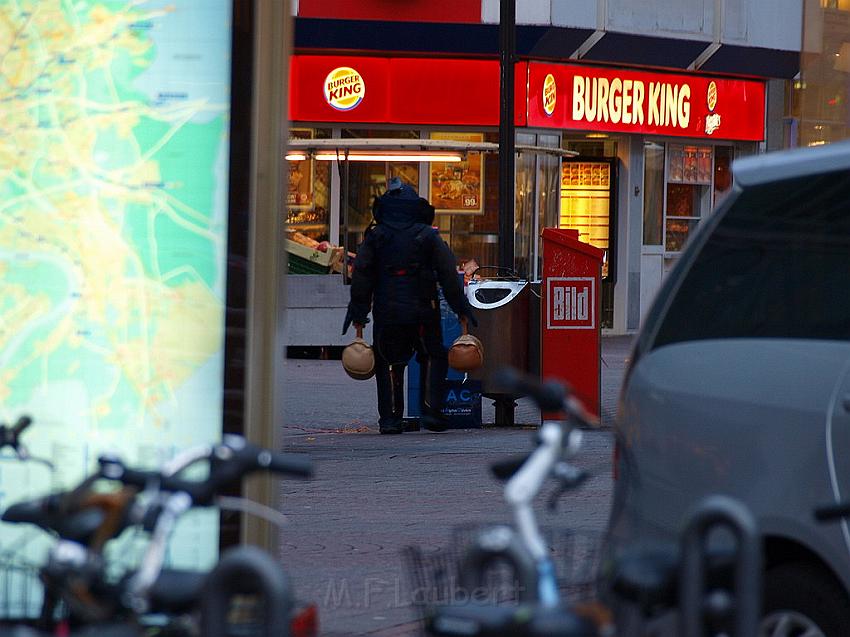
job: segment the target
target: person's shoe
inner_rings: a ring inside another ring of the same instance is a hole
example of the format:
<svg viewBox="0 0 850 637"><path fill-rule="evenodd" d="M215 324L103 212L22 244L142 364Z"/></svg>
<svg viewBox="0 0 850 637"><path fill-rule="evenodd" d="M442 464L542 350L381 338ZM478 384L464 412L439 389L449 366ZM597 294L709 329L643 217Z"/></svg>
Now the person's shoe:
<svg viewBox="0 0 850 637"><path fill-rule="evenodd" d="M401 434L405 431L404 423L403 422L399 423L386 425L379 425L379 430L380 434L385 434L390 435Z"/></svg>
<svg viewBox="0 0 850 637"><path fill-rule="evenodd" d="M448 419L444 417L423 416L421 419L422 426L429 431L434 432L445 432L448 428Z"/></svg>

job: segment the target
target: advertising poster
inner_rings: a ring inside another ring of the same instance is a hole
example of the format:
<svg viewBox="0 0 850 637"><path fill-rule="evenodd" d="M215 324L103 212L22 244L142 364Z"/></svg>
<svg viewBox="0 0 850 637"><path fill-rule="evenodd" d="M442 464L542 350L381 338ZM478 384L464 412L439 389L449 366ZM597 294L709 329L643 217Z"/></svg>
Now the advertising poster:
<svg viewBox="0 0 850 637"><path fill-rule="evenodd" d="M430 193L431 203L435 208L437 213L458 213L483 214L484 165L481 152L470 152L462 162L430 162ZM483 142L484 138L483 133L450 133L432 132L431 139L469 142Z"/></svg>
<svg viewBox="0 0 850 637"><path fill-rule="evenodd" d="M310 210L313 206L313 184L314 168L312 158L301 161L287 161L289 171L287 201L287 207L294 210ZM290 137L294 139L312 139L313 131L309 129L290 129Z"/></svg>
<svg viewBox="0 0 850 637"><path fill-rule="evenodd" d="M188 447L219 440L222 428L225 308L228 213L231 28L231 0L120 2L101 0L22 0L0 4L0 38L5 43L4 76L15 79L0 84L3 137L14 151L0 155L0 422L13 423L24 413L34 420L24 439L32 455L49 458L59 469L53 474L44 466L0 458L0 507L73 485L93 470L99 453L114 452L131 465L154 467ZM194 511L182 519L169 550L169 561L182 568L203 568L215 561L218 549L218 512ZM39 565L51 538L27 525L0 525L0 547ZM14 607L22 598L0 600L14 617L31 609ZM132 561L139 553L121 549L120 555Z"/></svg>

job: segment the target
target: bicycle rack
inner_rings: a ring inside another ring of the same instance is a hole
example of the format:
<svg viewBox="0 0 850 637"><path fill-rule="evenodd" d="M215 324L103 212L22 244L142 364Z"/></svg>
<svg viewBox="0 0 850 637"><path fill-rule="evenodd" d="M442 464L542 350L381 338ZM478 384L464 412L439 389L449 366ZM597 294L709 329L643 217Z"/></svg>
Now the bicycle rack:
<svg viewBox="0 0 850 637"><path fill-rule="evenodd" d="M290 621L294 605L292 588L288 577L268 554L256 547L242 546L227 550L209 575L203 592L201 604L201 633L206 637L228 637L228 615L232 597L245 594L261 596L263 603L263 622L260 635L264 637L290 637Z"/></svg>
<svg viewBox="0 0 850 637"><path fill-rule="evenodd" d="M741 502L725 496L709 496L696 506L690 515L682 539L682 568L680 582L680 594L682 617L682 633L684 637L705 637L705 620L716 621L726 621L730 616L734 616L731 637L751 637L757 634L761 609L761 587L762 565L761 537L753 514ZM706 591L707 538L711 532L725 527L735 536L733 596L729 596L722 590Z"/></svg>

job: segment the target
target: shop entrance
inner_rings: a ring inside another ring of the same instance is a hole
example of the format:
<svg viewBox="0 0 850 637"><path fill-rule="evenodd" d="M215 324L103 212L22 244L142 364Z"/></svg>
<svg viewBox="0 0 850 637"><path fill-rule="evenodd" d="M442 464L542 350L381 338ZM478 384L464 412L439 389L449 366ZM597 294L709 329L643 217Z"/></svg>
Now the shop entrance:
<svg viewBox="0 0 850 637"><path fill-rule="evenodd" d="M617 170L618 166L616 141L603 138L599 139L565 140L565 148L581 153L576 157L566 158L561 163L559 228L579 230L579 240L604 251L601 291L602 312L600 317L602 328L613 329L614 313L614 287L616 283L617 263Z"/></svg>

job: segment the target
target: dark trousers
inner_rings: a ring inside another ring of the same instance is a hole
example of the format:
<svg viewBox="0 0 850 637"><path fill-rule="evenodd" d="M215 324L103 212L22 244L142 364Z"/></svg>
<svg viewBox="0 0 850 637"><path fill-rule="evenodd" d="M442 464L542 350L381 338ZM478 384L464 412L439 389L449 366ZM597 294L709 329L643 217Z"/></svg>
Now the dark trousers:
<svg viewBox="0 0 850 637"><path fill-rule="evenodd" d="M404 399L404 369L415 351L420 368L420 406L423 419L440 420L443 403L445 380L448 371L447 350L443 344L440 322L418 325L396 325L376 326L374 336L379 423L381 429L393 429L403 427Z"/></svg>

